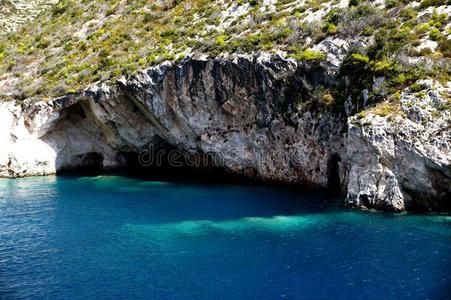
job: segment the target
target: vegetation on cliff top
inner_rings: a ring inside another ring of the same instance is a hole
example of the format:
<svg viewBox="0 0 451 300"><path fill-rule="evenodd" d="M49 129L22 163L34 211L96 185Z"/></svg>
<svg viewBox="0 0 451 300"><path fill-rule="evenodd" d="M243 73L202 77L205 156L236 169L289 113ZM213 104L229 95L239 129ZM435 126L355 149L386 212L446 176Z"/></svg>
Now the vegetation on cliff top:
<svg viewBox="0 0 451 300"><path fill-rule="evenodd" d="M387 0L384 4L377 6L368 1L262 0L215 1L205 0L172 0L160 1L138 0L63 0L44 12L36 19L14 32L0 36L0 99L10 97L21 99L36 96L51 97L76 91L96 81L113 79L167 60L179 60L193 53L201 53L214 57L228 53L250 53L256 51L280 52L298 60L322 60L326 55L313 47L328 37L361 41L369 47L351 49L344 68L361 71L359 81L372 80L371 76L382 75L388 77L390 93L394 93L398 87L412 85L418 78L433 77L443 81L449 81L449 59L451 54L449 16L439 10L450 1L440 0L425 0L418 2L399 0ZM435 48L421 46L431 40L438 44ZM327 103L332 103L330 95L323 97Z"/></svg>

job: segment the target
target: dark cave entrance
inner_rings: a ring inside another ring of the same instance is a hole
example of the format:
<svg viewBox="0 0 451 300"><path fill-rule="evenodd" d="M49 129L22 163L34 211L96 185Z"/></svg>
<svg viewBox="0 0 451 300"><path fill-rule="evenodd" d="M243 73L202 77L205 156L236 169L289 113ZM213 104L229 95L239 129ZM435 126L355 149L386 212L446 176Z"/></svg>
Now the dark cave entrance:
<svg viewBox="0 0 451 300"><path fill-rule="evenodd" d="M75 124L81 120L86 119L87 115L85 110L81 101L74 104L68 108L66 110L66 115L65 119Z"/></svg>
<svg viewBox="0 0 451 300"><path fill-rule="evenodd" d="M116 155L114 159L117 163L116 167L109 168L103 164L104 158L101 151L84 153L70 157L70 165L64 167L58 171L58 174L81 174L91 176L96 176L102 174L112 174L123 175L145 179L154 180L169 181L216 182L214 183L234 181L242 183L255 181L244 176L233 174L226 169L222 164L217 161L215 156L212 153L192 152L181 149L169 143L163 137L155 136L147 147L140 149L125 146L121 149L117 149ZM64 110L64 114L63 118L57 126L63 127L67 121L77 128L81 122L89 122L89 109L83 101L79 101ZM92 126L98 127L100 125L93 122Z"/></svg>
<svg viewBox="0 0 451 300"><path fill-rule="evenodd" d="M73 162L72 166L62 170L64 172L72 172L70 171L82 172L88 174L98 174L102 172L103 168L103 162L104 158L102 154L95 152L90 152L72 157L72 162Z"/></svg>
<svg viewBox="0 0 451 300"><path fill-rule="evenodd" d="M328 188L329 192L333 195L337 196L341 194L341 184L339 172L339 163L341 160L340 156L336 154L333 154L328 160L327 166Z"/></svg>
<svg viewBox="0 0 451 300"><path fill-rule="evenodd" d="M150 180L154 180L184 182L210 182L214 183L225 182L252 182L252 180L243 176L230 173L221 164L215 156L207 153L191 152L180 149L164 141L161 137L156 142L138 152L132 151L118 151L116 159L122 167L113 171L124 173L128 176L137 177Z"/></svg>

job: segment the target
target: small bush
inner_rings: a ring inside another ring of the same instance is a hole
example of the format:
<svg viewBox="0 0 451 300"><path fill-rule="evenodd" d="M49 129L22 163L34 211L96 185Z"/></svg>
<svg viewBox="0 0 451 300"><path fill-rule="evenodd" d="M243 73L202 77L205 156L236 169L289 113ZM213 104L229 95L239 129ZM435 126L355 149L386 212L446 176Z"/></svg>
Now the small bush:
<svg viewBox="0 0 451 300"><path fill-rule="evenodd" d="M444 39L438 43L438 48L442 53L444 57L451 58L451 40L449 39Z"/></svg>
<svg viewBox="0 0 451 300"><path fill-rule="evenodd" d="M417 11L406 5L410 0L386 0L386 7L395 8L389 11L373 5L373 1L351 0L346 8L333 7L321 21L310 23L301 23L306 11L312 12L325 6L326 1L314 0L299 1L289 0L277 0L275 11L267 12L260 8L272 1L254 0L222 1L192 0L188 1L172 0L151 1L147 0L104 0L88 1L60 0L57 4L13 34L0 36L0 74L16 74L18 89L34 96L45 95L50 97L71 89L79 90L97 80L106 80L159 63L166 59L174 60L183 58L186 52L202 52L213 57L225 52L286 51L292 57L300 61L318 61L326 58L326 54L306 48L312 46L303 43L308 36L312 39L311 44L316 44L330 35L345 39L366 36L375 43L369 47L347 56L342 66L344 76L348 77L353 84L347 91L356 100L362 88L371 91L373 76L386 75L387 94L410 85L418 78L426 76L445 81L449 78L448 69L442 57L450 57L450 43L444 36L449 16L434 12L427 23L417 24L416 17ZM405 64L407 55L430 55L433 67L418 67ZM421 37L428 34L440 44L433 54L428 50L414 51ZM253 6L243 16L230 16L225 20L221 19L222 12L237 4ZM318 94L318 99L326 104L332 102L331 96L341 101L345 97L328 91L326 95ZM432 0L422 0L421 6L441 5L444 1ZM78 31L82 34L73 34Z"/></svg>
<svg viewBox="0 0 451 300"><path fill-rule="evenodd" d="M356 61L364 63L369 63L369 59L370 60L368 56L367 55L363 55L359 53L353 53L352 56L352 58Z"/></svg>
<svg viewBox="0 0 451 300"><path fill-rule="evenodd" d="M412 84L409 88L411 92L415 93L419 92L423 90L423 88L420 84L416 83Z"/></svg>
<svg viewBox="0 0 451 300"><path fill-rule="evenodd" d="M443 37L441 33L438 29L434 28L429 32L429 35L430 39L434 41L438 41L442 39Z"/></svg>
<svg viewBox="0 0 451 300"><path fill-rule="evenodd" d="M445 5L447 0L424 0L422 1L421 2L419 8L422 9L426 8L430 6L438 6Z"/></svg>
<svg viewBox="0 0 451 300"><path fill-rule="evenodd" d="M310 49L307 49L303 51L300 51L294 54L293 57L294 58L299 61L309 61L320 60L324 60L326 57L324 53L319 51L315 51Z"/></svg>

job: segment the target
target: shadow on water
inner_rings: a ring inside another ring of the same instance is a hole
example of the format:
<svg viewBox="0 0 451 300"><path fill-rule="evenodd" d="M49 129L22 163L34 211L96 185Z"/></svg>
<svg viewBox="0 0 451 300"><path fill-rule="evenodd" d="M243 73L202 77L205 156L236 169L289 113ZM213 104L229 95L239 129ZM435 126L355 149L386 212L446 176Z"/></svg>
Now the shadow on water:
<svg viewBox="0 0 451 300"><path fill-rule="evenodd" d="M311 211L320 212L326 209L334 208L338 209L343 206L343 198L335 193L332 193L326 189L322 190L293 184L288 184L277 182L269 182L238 175L234 175L220 169L208 170L194 170L191 168L160 168L156 169L141 170L138 172L130 169L111 172L64 172L59 174L58 178L67 180L74 179L87 179L91 178L93 185L96 181L107 180L110 178L121 178L135 182L136 185L124 182L121 190L121 183L112 184L112 188L121 192L140 192L140 187L166 188L168 192L174 192L177 190L183 190L196 192L200 191L204 188L213 189L224 189L223 197L239 195L240 196L246 195L253 196L255 203L265 208L283 206L286 214L290 215L313 212ZM260 203L258 199L259 195L273 195L274 201L265 200ZM152 193L151 189L146 192ZM144 188L141 191L145 192ZM175 184L176 188L172 185Z"/></svg>
<svg viewBox="0 0 451 300"><path fill-rule="evenodd" d="M269 192L297 195L299 197L292 197L292 210L289 214L300 214L306 206L318 210L334 207L339 207L343 205L343 199L340 195L338 172L335 168L339 157L333 157L330 162L329 187L322 190L310 187L265 180L258 177L256 171L251 169L244 170L242 174L233 174L222 167L218 167L215 163L200 155L196 159L204 162L201 167L187 166L186 157L180 156L180 160L169 164L170 158L163 156L157 167L155 164L144 167L140 161L138 153L130 152L119 152L118 158L126 167L117 170L107 171L102 170L94 154L89 156L83 169L76 171L63 171L58 174L60 178L72 178L106 176L118 176L146 182L165 182L178 184L182 186L205 187L242 187L247 188L246 192L252 193L252 189L257 194L265 189ZM176 148L165 144L163 153L169 153Z"/></svg>
<svg viewBox="0 0 451 300"><path fill-rule="evenodd" d="M66 172L52 179L39 178L4 182L11 185L8 197L16 201L4 201L3 214L13 204L17 204L14 212L22 213L29 205L30 219L18 213L14 219L20 234L12 231L8 238L16 244L19 237L27 243L20 268L8 268L0 259L0 299L25 299L26 292L47 294L46 300L62 295L92 295L112 291L122 296L118 288L122 282L128 282L127 291L144 291L148 296L159 287L176 286L183 293L199 292L191 298L205 299L199 291L207 286L216 292L229 292L229 299L251 288L256 295L268 293L268 299L278 299L284 288L293 288L288 298L298 299L301 292L312 293L324 290L326 294L342 299L370 298L380 291L380 298L389 299L390 288L396 287L394 295L401 296L408 292L416 291L421 298L442 299L449 291L443 289L449 277L447 261L448 217L423 217L412 215L342 209L342 198L333 196L329 192L253 180L227 174L220 170L166 169L148 169L140 173L133 168L120 172ZM44 248L64 250L53 253L48 261L42 253L38 260L33 260L35 250L29 247L31 228L42 228L51 235L44 235ZM20 278L26 272L34 273L47 286L38 291L30 290L29 278ZM5 283L2 271L22 280L21 285L15 284L17 279ZM107 289L102 281L97 281L98 272L110 275ZM336 180L335 161L331 161L330 183ZM280 290L279 294L260 289L266 284ZM259 274L271 274L274 280L270 283ZM41 204L31 201L26 201L31 193ZM437 284L436 291L431 291L430 284ZM48 284L54 277L62 280ZM0 195L8 191L0 188ZM154 299L165 299L160 294Z"/></svg>
<svg viewBox="0 0 451 300"><path fill-rule="evenodd" d="M201 187L244 187L256 193L264 191L298 196L290 197L290 203L284 203L290 206L291 211L285 211L289 215L315 212L320 213L326 210L342 210L363 214L378 215L384 218L393 218L404 216L451 215L451 211L435 212L413 211L406 213L393 213L381 211L344 208L344 197L341 193L337 164L341 159L337 156L332 156L329 162L328 181L328 187L323 189L281 182L267 181L238 174L233 174L219 167L197 168L184 166L180 167L174 167L166 165L157 167L142 167L133 158L128 167L119 170L105 171L96 168L87 168L77 171L63 171L58 174L58 178L67 179L119 177L148 183L157 182L175 184L182 186ZM265 206L271 203L260 203ZM272 205L278 205L276 200Z"/></svg>

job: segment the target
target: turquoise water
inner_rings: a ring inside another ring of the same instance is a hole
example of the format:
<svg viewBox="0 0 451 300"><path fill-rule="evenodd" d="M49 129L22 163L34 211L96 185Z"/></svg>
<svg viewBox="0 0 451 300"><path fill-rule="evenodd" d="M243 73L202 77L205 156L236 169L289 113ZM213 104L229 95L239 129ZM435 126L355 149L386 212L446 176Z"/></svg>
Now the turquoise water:
<svg viewBox="0 0 451 300"><path fill-rule="evenodd" d="M0 180L0 299L309 299L449 299L451 295L451 216L398 215L344 210L325 194L271 187L243 185L188 184L146 181L124 177L101 176L97 177L48 177L17 180Z"/></svg>

